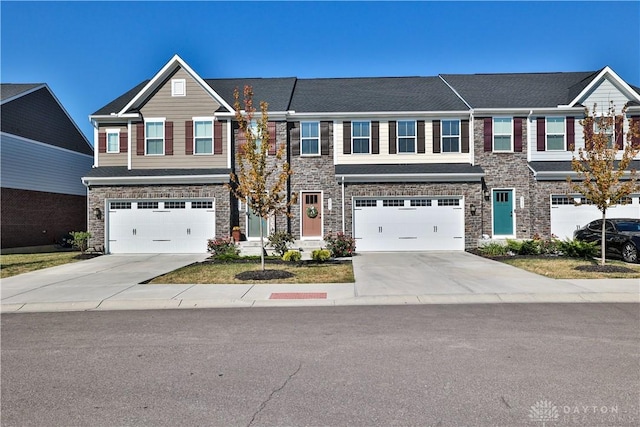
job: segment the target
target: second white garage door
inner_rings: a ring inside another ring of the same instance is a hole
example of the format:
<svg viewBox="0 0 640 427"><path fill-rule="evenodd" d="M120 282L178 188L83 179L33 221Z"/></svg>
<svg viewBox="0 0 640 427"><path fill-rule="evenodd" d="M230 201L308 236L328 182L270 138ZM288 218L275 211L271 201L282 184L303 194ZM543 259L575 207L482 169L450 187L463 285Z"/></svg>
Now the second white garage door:
<svg viewBox="0 0 640 427"><path fill-rule="evenodd" d="M580 196L570 197L563 195L551 195L551 210L550 214L551 224L551 233L560 239L573 238L573 232L592 221L597 219L601 219L602 215L600 211L593 205L589 204L585 198ZM637 194L625 199L625 204L622 204L610 207L607 211L607 218L640 218L640 198ZM575 202L579 203L577 206Z"/></svg>
<svg viewBox="0 0 640 427"><path fill-rule="evenodd" d="M417 251L440 250L464 250L465 245L464 232L464 206L462 197L448 198L358 198L353 201L353 218L354 236L356 240L356 250L361 252L372 251Z"/></svg>
<svg viewBox="0 0 640 427"><path fill-rule="evenodd" d="M163 201L149 200L121 201L108 201L109 210L107 220L108 246L107 250L111 253L207 253L207 240L215 237L215 219L214 200L169 200Z"/></svg>

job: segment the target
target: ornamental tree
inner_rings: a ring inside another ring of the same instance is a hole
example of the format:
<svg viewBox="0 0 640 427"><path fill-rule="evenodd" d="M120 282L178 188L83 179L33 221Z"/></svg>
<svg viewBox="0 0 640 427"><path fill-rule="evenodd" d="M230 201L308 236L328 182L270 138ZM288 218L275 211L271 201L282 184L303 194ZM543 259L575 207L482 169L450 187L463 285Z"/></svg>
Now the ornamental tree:
<svg viewBox="0 0 640 427"><path fill-rule="evenodd" d="M609 207L624 201L629 195L640 190L637 180L637 170L630 168L631 162L640 151L640 145L637 141L640 137L640 120L630 120L625 145L623 128L626 106L623 110L618 115L612 102L607 110L599 113L595 104L592 111L585 109L585 118L580 121L583 128L585 147L579 149L572 159L572 168L581 180L574 183L568 176L570 189L583 195L597 207L602 214L601 249L601 265L605 265L605 230L606 214Z"/></svg>
<svg viewBox="0 0 640 427"><path fill-rule="evenodd" d="M240 100L240 95L237 87L234 92L234 103L235 117L239 125L239 134L244 135L244 140L237 149L236 156L236 171L230 175L231 184L227 186L237 199L241 200L255 215L266 221L270 217L280 214L290 215L289 210L290 205L296 202L296 198L292 197L287 202L286 187L287 181L292 172L288 163L285 159L285 147L283 143L278 147L269 147L270 133L268 118L268 103L261 100L258 114L253 104L253 91L251 86L245 86L243 92L243 109ZM265 271L264 252L264 236L263 221L260 221L261 269Z"/></svg>

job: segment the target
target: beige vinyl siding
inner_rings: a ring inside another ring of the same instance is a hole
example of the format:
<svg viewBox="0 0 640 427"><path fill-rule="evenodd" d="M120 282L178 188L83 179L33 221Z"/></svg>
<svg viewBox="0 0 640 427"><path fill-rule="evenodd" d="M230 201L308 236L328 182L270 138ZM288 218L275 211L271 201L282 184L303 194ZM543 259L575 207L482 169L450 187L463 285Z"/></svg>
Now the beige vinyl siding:
<svg viewBox="0 0 640 427"><path fill-rule="evenodd" d="M98 154L98 163L99 167L114 166L128 166L128 156L127 152L113 153L99 153L98 141L95 141L95 149ZM119 129L119 132L126 135L128 131L127 125L123 125L101 124L99 127L99 133L105 133L107 129ZM135 149L135 145L133 148Z"/></svg>
<svg viewBox="0 0 640 427"><path fill-rule="evenodd" d="M402 164L406 163L410 164L425 163L471 163L471 153L433 153L433 128L431 120L425 120L425 154L420 154L416 153L412 154L409 153L389 154L389 121L380 121L379 130L379 134L380 154L343 154L343 129L342 122L335 122L334 127L335 157L336 164ZM412 118L411 120L421 120Z"/></svg>
<svg viewBox="0 0 640 427"><path fill-rule="evenodd" d="M605 78L602 82L593 89L581 103L591 110L596 103L597 105L597 112L606 112L610 105L611 100L618 114L624 106L629 100L609 79Z"/></svg>
<svg viewBox="0 0 640 427"><path fill-rule="evenodd" d="M213 117L214 113L220 106L191 76L180 68L176 73L165 82L153 96L141 109L143 115L146 119L155 118L163 118L167 121L173 122L173 155L157 156L138 156L136 146L136 125L132 126L132 169L157 168L228 168L227 161L228 143L226 130L227 122L222 121L223 153L215 155L185 155L185 121L191 120L195 117ZM186 79L186 96L176 97L171 97L171 79Z"/></svg>

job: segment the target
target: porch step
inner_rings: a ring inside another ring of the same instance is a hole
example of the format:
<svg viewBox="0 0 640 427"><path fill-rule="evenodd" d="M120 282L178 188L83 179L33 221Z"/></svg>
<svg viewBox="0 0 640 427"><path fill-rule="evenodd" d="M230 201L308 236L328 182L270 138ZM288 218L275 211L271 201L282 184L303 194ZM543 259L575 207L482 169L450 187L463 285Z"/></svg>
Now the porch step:
<svg viewBox="0 0 640 427"><path fill-rule="evenodd" d="M303 260L310 259L313 251L324 248L325 244L324 240L297 240L289 247L293 250L300 250ZM241 255L246 256L259 256L261 247L260 241L242 241L238 243ZM265 240L265 248L268 255L274 255L273 249L269 246L268 241Z"/></svg>

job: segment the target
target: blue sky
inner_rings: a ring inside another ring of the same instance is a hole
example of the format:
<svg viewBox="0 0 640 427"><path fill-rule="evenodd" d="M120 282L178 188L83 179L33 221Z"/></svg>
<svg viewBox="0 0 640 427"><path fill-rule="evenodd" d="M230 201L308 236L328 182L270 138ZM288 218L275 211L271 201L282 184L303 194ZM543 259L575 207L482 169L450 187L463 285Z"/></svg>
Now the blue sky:
<svg viewBox="0 0 640 427"><path fill-rule="evenodd" d="M232 77L282 77L421 76L451 73L578 71L597 70L608 64L627 82L640 87L640 2L331 2L2 2L0 6L1 20L0 81L10 83L47 82L91 142L92 132L87 116L155 73L177 52L203 78Z"/></svg>

